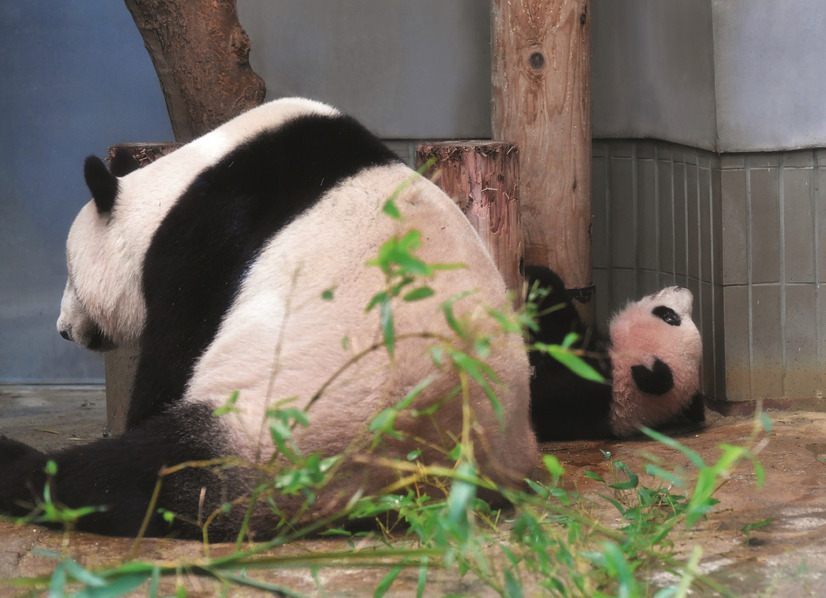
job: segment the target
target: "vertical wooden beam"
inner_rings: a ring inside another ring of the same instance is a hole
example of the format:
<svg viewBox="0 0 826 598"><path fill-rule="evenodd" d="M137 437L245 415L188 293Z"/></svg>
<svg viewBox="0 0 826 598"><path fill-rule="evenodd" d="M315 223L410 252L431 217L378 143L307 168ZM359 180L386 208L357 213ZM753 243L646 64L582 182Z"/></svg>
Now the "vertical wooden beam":
<svg viewBox="0 0 826 598"><path fill-rule="evenodd" d="M517 143L520 153L520 182L519 193L525 237L525 259L528 264L549 266L557 272L579 301L578 309L591 322L593 318L590 229L591 218L590 38L589 0L492 0L492 129L494 139Z"/></svg>
<svg viewBox="0 0 826 598"><path fill-rule="evenodd" d="M417 165L421 167L433 158L434 164L424 176L432 176L436 173L435 181L460 207L479 234L501 273L509 290L513 291L515 303L520 301L524 279L523 234L518 197L519 166L517 148L512 143L483 141L452 141L419 144L416 153Z"/></svg>

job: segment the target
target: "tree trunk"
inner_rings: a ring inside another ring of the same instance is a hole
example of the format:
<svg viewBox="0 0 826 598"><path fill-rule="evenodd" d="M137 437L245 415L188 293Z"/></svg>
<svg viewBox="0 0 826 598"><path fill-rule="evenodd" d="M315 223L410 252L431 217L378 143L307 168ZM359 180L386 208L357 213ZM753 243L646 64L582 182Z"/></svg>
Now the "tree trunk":
<svg viewBox="0 0 826 598"><path fill-rule="evenodd" d="M453 198L479 233L485 245L492 256L509 289L514 293L515 304L521 301L524 276L523 249L523 235L518 198L519 164L517 148L511 143L482 141L423 143L417 147L417 163L420 168L432 158L436 161L428 174L437 172L435 181L446 194Z"/></svg>
<svg viewBox="0 0 826 598"><path fill-rule="evenodd" d="M528 264L549 266L557 272L579 301L578 308L585 319L592 320L591 244L590 240L591 198L590 57L590 19L587 0L492 0L492 129L494 139L517 143L520 154L520 182L519 195L525 234L525 259Z"/></svg>
<svg viewBox="0 0 826 598"><path fill-rule="evenodd" d="M239 114L263 102L265 90L264 82L252 69L249 63L250 40L238 21L235 0L124 0L140 32L155 67L165 99L176 141L188 142Z"/></svg>

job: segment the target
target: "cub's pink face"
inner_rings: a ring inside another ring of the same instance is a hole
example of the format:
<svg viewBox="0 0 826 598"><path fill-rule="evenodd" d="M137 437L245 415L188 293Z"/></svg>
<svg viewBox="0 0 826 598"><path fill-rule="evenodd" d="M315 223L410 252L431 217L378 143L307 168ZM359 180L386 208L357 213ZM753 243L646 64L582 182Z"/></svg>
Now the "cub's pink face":
<svg viewBox="0 0 826 598"><path fill-rule="evenodd" d="M611 343L617 353L631 354L638 358L647 355L670 355L677 353L680 357L676 363L699 361L702 349L699 332L692 319L693 296L690 290L677 286L667 288L630 304L614 317L610 325Z"/></svg>
<svg viewBox="0 0 826 598"><path fill-rule="evenodd" d="M612 372L613 376L613 398L611 420L612 431L620 437L635 433L642 426L652 427L668 421L689 407L699 389L699 372L702 355L702 344L700 334L692 319L693 296L689 290L681 287L670 287L628 305L612 319L610 326Z"/></svg>

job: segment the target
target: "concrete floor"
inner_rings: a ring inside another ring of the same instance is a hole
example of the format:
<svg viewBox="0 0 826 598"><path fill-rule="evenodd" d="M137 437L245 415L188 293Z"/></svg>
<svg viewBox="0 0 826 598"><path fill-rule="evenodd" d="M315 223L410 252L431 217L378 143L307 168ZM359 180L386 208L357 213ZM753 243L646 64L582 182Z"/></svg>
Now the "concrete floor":
<svg viewBox="0 0 826 598"><path fill-rule="evenodd" d="M740 466L716 495L721 502L707 520L679 538L677 548L685 551L698 544L703 548L701 568L741 596L826 596L826 413L791 411L769 411L774 427L759 457L766 471L766 485L756 490L753 470L747 465ZM48 450L101 437L105 432L105 402L102 388L58 389L48 387L0 388L0 433ZM56 562L43 551L67 554L90 567L116 564L130 551L131 540L81 534L66 536L34 526L19 527L0 521L0 595L26 595L26 590L8 585L11 578L49 575ZM543 450L554 453L567 467L567 478L585 493L601 490L583 476L584 468L606 475L608 469L600 448L627 462L633 471L641 472L645 452L675 466L688 466L686 458L658 444L644 440L617 442L568 442L543 445ZM751 417L722 417L714 414L703 431L680 435L679 440L702 455L707 464L717 460L720 443L745 443L753 427ZM370 596L386 571L363 568L338 568L318 573L327 596ZM173 561L196 558L201 547L198 543L153 539L143 541L137 553L137 559ZM453 575L435 572L428 577L427 596L454 593L485 596L490 591ZM318 593L316 583L305 568L277 571L277 582L312 595ZM302 554L347 548L343 540L312 540L282 549L281 554ZM211 596L220 589L216 582L185 575L181 578L192 596ZM403 571L389 595L415 595L417 570ZM771 523L746 537L740 530L744 525L769 518ZM605 509L605 519L616 519L615 512ZM217 554L231 547L215 546Z"/></svg>

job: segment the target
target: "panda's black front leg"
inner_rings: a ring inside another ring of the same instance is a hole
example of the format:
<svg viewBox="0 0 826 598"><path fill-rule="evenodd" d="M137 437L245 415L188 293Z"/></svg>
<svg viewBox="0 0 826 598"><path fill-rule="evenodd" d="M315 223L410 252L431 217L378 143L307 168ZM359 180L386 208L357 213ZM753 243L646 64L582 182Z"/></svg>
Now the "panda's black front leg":
<svg viewBox="0 0 826 598"><path fill-rule="evenodd" d="M32 448L18 441L5 437L0 437L0 512L6 513L13 516L23 516L30 512L35 506L33 498L34 488L41 488L40 497L44 483L47 456Z"/></svg>
<svg viewBox="0 0 826 598"><path fill-rule="evenodd" d="M78 519L76 529L110 535L133 536L138 533L147 511L161 471L166 466L221 457L222 437L218 421L205 406L179 406L146 422L143 426L112 439L103 439L47 455L6 437L0 440L0 511L16 516L26 515L39 502L43 502L43 492L47 477L45 470L48 459L57 465L57 473L49 478L51 499L57 504L71 508L96 507L101 509ZM241 492L238 484L230 484L211 469L200 467L186 467L175 473L164 477L156 506L180 515L171 526L156 512L151 516L146 533L149 537L173 533L185 537L199 537L200 529L193 523L202 515L207 515L233 496L223 490L230 486L236 495Z"/></svg>
<svg viewBox="0 0 826 598"><path fill-rule="evenodd" d="M673 374L669 366L656 357L653 366L651 369L643 365L632 366L631 370L632 376L639 389L643 392L654 395L663 395L670 391L674 386Z"/></svg>

